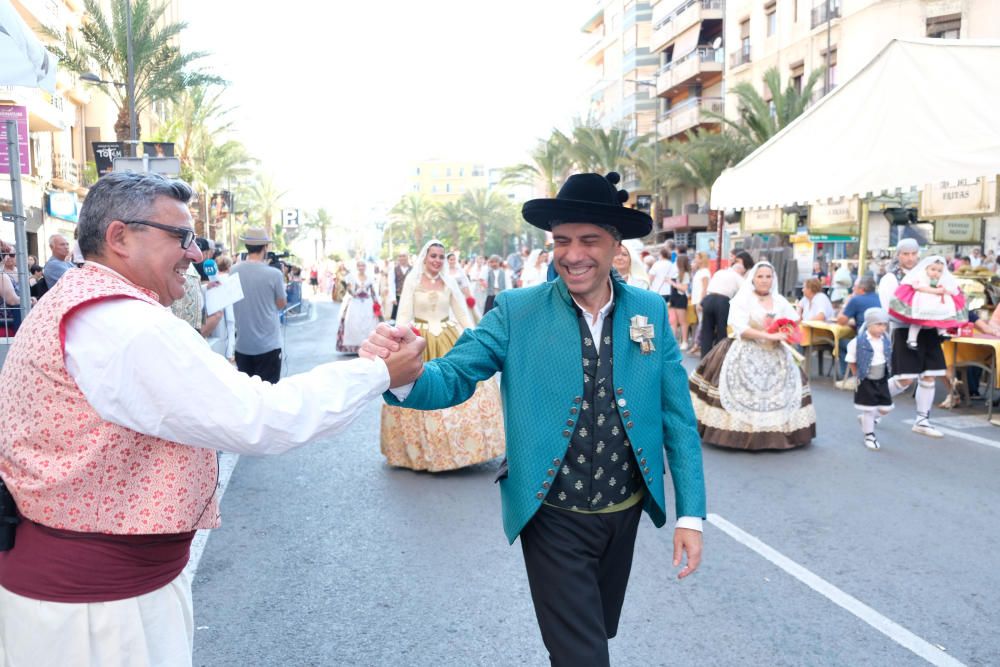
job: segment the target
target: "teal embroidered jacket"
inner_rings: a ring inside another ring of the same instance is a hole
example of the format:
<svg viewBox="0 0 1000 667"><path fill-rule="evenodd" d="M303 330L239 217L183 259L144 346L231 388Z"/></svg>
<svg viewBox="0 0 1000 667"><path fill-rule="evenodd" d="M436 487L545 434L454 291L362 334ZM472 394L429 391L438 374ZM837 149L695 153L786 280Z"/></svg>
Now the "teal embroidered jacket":
<svg viewBox="0 0 1000 667"><path fill-rule="evenodd" d="M388 391L383 395L388 404L429 411L459 404L471 398L477 383L501 372L501 392L503 397L508 475L500 481L504 530L511 544L541 505L561 464L577 421L583 389L582 344L575 306L563 280L559 279L535 287L504 291L497 296L494 307L475 329L466 330L446 356L430 361L403 403ZM707 516L700 441L680 352L670 331L666 306L662 296L627 285L612 273L615 304L613 338L614 386L620 413L629 441L642 469L645 486L644 509L658 528L665 523L667 514L664 490L664 451L673 482L676 516ZM630 319L637 315L644 315L653 326L655 351L643 356L639 343L630 339Z"/></svg>

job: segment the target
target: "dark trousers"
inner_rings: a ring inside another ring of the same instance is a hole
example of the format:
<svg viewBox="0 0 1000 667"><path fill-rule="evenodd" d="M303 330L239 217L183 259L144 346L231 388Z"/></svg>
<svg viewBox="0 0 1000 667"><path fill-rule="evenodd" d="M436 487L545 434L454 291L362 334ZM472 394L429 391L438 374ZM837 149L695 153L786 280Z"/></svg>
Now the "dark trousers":
<svg viewBox="0 0 1000 667"><path fill-rule="evenodd" d="M280 380L281 372L281 348L264 353L255 355L244 354L237 351L235 355L236 364L239 371L251 376L255 375L268 382L275 384Z"/></svg>
<svg viewBox="0 0 1000 667"><path fill-rule="evenodd" d="M726 338L729 309L729 298L719 294L707 294L701 302L702 310L702 319L699 343L702 357L706 356L712 347Z"/></svg>
<svg viewBox="0 0 1000 667"><path fill-rule="evenodd" d="M485 300L483 314L489 312L494 306L496 295L488 295Z"/></svg>
<svg viewBox="0 0 1000 667"><path fill-rule="evenodd" d="M641 503L624 511L605 514L582 514L543 505L520 533L520 537L532 598L543 640L554 667L609 667L608 640L616 635L631 567L638 524L642 512Z"/></svg>

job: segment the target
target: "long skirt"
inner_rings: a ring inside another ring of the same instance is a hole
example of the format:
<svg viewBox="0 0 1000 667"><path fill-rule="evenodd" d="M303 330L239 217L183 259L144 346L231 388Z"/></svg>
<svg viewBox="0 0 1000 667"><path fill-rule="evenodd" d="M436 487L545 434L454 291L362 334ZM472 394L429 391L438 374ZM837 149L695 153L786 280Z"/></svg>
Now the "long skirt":
<svg viewBox="0 0 1000 667"><path fill-rule="evenodd" d="M506 449L502 405L498 386L495 377L479 383L472 397L461 405L434 411L422 411L386 405L382 405L381 432L381 450L389 465L417 470L425 470L433 472L457 469L487 461L502 455ZM430 333L424 323L417 322L416 326L428 343L423 356L426 361L442 356L452 348L459 335L457 327L449 324L437 335Z"/></svg>
<svg viewBox="0 0 1000 667"><path fill-rule="evenodd" d="M378 320L375 314L373 300L366 295L353 296L348 295L341 306L341 314L338 325L336 344L336 350L343 353L356 354L362 344L377 326Z"/></svg>
<svg viewBox="0 0 1000 667"><path fill-rule="evenodd" d="M789 350L771 343L727 338L715 346L701 362L690 379L689 386L702 442L722 447L747 450L790 449L808 444L815 436L815 411L807 378L804 372L795 362Z"/></svg>

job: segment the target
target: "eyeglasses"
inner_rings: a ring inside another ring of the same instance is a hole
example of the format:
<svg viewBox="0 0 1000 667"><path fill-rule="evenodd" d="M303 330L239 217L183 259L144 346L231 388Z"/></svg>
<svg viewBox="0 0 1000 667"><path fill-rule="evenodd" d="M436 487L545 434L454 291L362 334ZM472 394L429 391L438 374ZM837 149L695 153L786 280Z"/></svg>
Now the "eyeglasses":
<svg viewBox="0 0 1000 667"><path fill-rule="evenodd" d="M137 220L130 221L122 221L124 224L129 225L137 224L156 228L165 231L178 238L182 249L188 249L194 241L196 237L195 231L191 228L171 226L149 221Z"/></svg>

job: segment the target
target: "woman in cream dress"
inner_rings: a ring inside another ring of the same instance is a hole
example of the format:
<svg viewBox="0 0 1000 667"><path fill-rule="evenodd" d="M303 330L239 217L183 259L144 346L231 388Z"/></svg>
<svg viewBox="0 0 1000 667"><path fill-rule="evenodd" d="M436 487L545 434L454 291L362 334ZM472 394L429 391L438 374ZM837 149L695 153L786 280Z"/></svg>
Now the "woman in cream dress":
<svg viewBox="0 0 1000 667"><path fill-rule="evenodd" d="M703 442L722 447L751 450L770 449L788 449L808 444L815 436L815 411L807 378L781 332L769 333L767 328L776 320L798 320L798 312L778 291L772 264L760 261L751 270L730 305L728 324L736 335L715 345L698 366L689 383L694 408Z"/></svg>
<svg viewBox="0 0 1000 667"><path fill-rule="evenodd" d="M434 472L457 469L490 460L505 453L505 441L500 394L495 378L480 383L472 398L457 406L436 411L422 411L383 405L381 427L381 451L390 465ZM399 326L412 326L426 341L424 361L443 356L451 349L464 329L474 326L462 292L444 269L445 251L442 243L433 239L424 246L413 271L407 276L400 299L397 320Z"/></svg>

